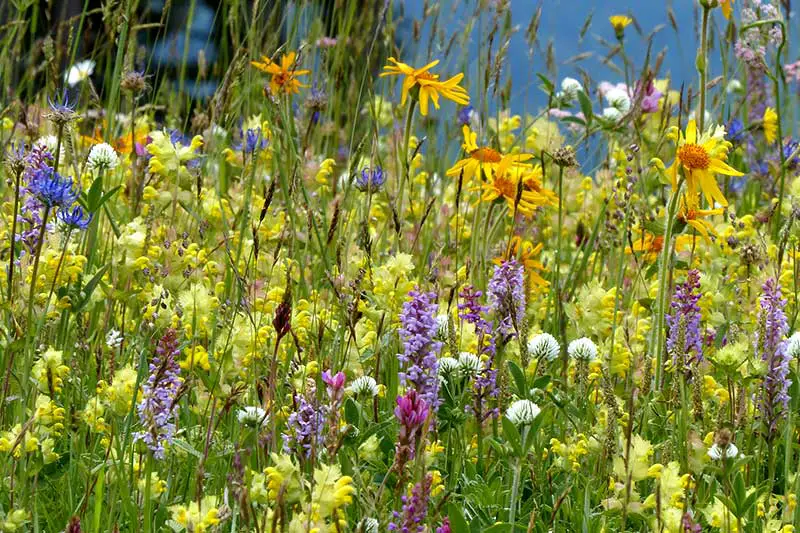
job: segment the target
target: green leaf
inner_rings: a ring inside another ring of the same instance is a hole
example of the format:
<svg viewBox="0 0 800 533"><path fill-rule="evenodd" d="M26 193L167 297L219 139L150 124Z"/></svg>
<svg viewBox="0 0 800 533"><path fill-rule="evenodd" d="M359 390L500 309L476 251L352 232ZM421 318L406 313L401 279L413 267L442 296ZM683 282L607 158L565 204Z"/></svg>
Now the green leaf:
<svg viewBox="0 0 800 533"><path fill-rule="evenodd" d="M89 301L92 294L101 280L103 276L110 266L105 264L92 278L84 287L82 291L83 295L83 298L75 308L75 312L79 312L85 308Z"/></svg>
<svg viewBox="0 0 800 533"><path fill-rule="evenodd" d="M528 395L528 391L527 382L524 373L520 367L515 363L515 362L508 360L507 365L512 376L514 380L517 391L518 396L525 399Z"/></svg>
<svg viewBox="0 0 800 533"><path fill-rule="evenodd" d="M449 521L451 530L456 533L470 533L469 527L459 506L451 502L447 507Z"/></svg>
<svg viewBox="0 0 800 533"><path fill-rule="evenodd" d="M579 90L577 94L578 99L580 104L581 110L584 116L587 127L591 122L593 117L592 104L587 94L583 90Z"/></svg>
<svg viewBox="0 0 800 533"><path fill-rule="evenodd" d="M571 123L575 123L580 125L585 126L587 125L586 121L576 116L566 116L561 118L561 122Z"/></svg>
<svg viewBox="0 0 800 533"><path fill-rule="evenodd" d="M552 96L554 93L555 87L553 83L547 77L540 73L536 73L537 77L539 78L542 83L541 89L549 96Z"/></svg>
<svg viewBox="0 0 800 533"><path fill-rule="evenodd" d="M521 436L517 428L507 417L502 416L503 433L507 441L512 447L517 457L522 456L522 443Z"/></svg>
<svg viewBox="0 0 800 533"><path fill-rule="evenodd" d="M355 426L359 425L360 416L358 407L352 398L348 398L345 402L344 408L345 412L345 420L350 424Z"/></svg>
<svg viewBox="0 0 800 533"><path fill-rule="evenodd" d="M182 439L177 438L173 440L173 445L178 448L194 456L199 459L203 459L203 454L191 446L189 443Z"/></svg>

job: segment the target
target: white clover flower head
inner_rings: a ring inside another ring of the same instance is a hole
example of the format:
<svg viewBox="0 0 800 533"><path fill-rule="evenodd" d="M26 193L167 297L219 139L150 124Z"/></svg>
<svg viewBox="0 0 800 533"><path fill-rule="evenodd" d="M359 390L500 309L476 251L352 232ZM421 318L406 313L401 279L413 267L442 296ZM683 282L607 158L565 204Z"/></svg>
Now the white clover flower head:
<svg viewBox="0 0 800 533"><path fill-rule="evenodd" d="M562 95L570 100L572 100L576 98L579 92L581 92L584 90L582 85L579 81L571 77L567 77L562 80L561 85Z"/></svg>
<svg viewBox="0 0 800 533"><path fill-rule="evenodd" d="M605 94L605 98L607 102L611 107L616 109L623 114L628 112L631 107L631 99L627 90L620 87L611 87Z"/></svg>
<svg viewBox="0 0 800 533"><path fill-rule="evenodd" d="M727 458L735 458L739 455L739 451L737 447L733 443L729 443L724 449L715 442L709 449L707 453L709 457L713 460L719 460Z"/></svg>
<svg viewBox="0 0 800 533"><path fill-rule="evenodd" d="M449 318L447 314L440 314L436 316L437 328L437 335L443 338L447 337L449 333Z"/></svg>
<svg viewBox="0 0 800 533"><path fill-rule="evenodd" d="M66 83L71 87L89 78L94 71L95 63L91 58L86 60L83 60L70 67L65 73L64 78Z"/></svg>
<svg viewBox="0 0 800 533"><path fill-rule="evenodd" d="M256 406L246 406L237 412L237 420L242 424L251 427L265 426L269 417L267 413L263 408Z"/></svg>
<svg viewBox="0 0 800 533"><path fill-rule="evenodd" d="M361 376L353 381L348 388L354 395L359 395L363 394L369 396L374 397L378 395L379 389L375 379L370 376Z"/></svg>
<svg viewBox="0 0 800 533"><path fill-rule="evenodd" d="M123 338L122 334L116 329L112 329L107 332L105 341L107 346L112 349L118 348L122 344Z"/></svg>
<svg viewBox="0 0 800 533"><path fill-rule="evenodd" d="M548 333L540 333L528 341L528 351L531 357L539 359L543 358L549 361L552 361L558 358L561 352L561 348L558 342L553 336Z"/></svg>
<svg viewBox="0 0 800 533"><path fill-rule="evenodd" d="M439 377L443 379L450 375L459 370L459 361L452 357L446 357L439 358L438 363L438 371Z"/></svg>
<svg viewBox="0 0 800 533"><path fill-rule="evenodd" d="M795 332L786 342L786 354L793 359L797 359L800 355L800 332Z"/></svg>
<svg viewBox="0 0 800 533"><path fill-rule="evenodd" d="M44 135L36 140L34 144L35 147L42 147L46 149L51 155L55 156L58 145L58 138L54 135ZM61 153L62 159L65 154L65 147L63 142L60 149Z"/></svg>
<svg viewBox="0 0 800 533"><path fill-rule="evenodd" d="M379 529L379 523L377 519L370 517L366 517L361 520L359 527L358 526L357 530L365 533L378 533Z"/></svg>
<svg viewBox="0 0 800 533"><path fill-rule="evenodd" d="M514 401L506 412L506 416L513 424L520 426L532 424L541 411L537 404L527 399Z"/></svg>
<svg viewBox="0 0 800 533"><path fill-rule="evenodd" d="M586 362L591 361L597 358L598 349L594 342L590 339L586 337L573 340L569 343L567 351L568 355L573 359Z"/></svg>
<svg viewBox="0 0 800 533"><path fill-rule="evenodd" d="M110 170L116 168L119 163L119 158L113 147L106 143L100 143L93 146L90 151L87 160L88 167L94 170Z"/></svg>
<svg viewBox="0 0 800 533"><path fill-rule="evenodd" d="M623 114L620 110L614 107L607 107L603 109L602 114L603 118L613 121L617 121L621 119Z"/></svg>
<svg viewBox="0 0 800 533"><path fill-rule="evenodd" d="M459 369L462 375L466 377L475 377L480 371L482 366L480 358L474 354L469 352L460 352L458 360Z"/></svg>
<svg viewBox="0 0 800 533"><path fill-rule="evenodd" d="M743 86L740 80L734 79L729 82L726 87L726 92L729 94L737 93L741 92Z"/></svg>

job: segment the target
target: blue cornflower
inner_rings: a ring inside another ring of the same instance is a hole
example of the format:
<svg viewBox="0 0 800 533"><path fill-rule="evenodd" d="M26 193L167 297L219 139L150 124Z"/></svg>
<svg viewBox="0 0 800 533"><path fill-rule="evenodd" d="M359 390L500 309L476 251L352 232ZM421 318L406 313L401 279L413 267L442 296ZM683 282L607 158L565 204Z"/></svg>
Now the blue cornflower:
<svg viewBox="0 0 800 533"><path fill-rule="evenodd" d="M380 166L376 166L374 169L364 168L359 175L356 176L356 187L361 191L371 191L373 192L378 190L382 187L386 180L386 176Z"/></svg>
<svg viewBox="0 0 800 533"><path fill-rule="evenodd" d="M740 144L744 139L745 134L745 130L744 125L741 119L737 118L734 118L728 123L727 128L726 139L733 144Z"/></svg>
<svg viewBox="0 0 800 533"><path fill-rule="evenodd" d="M25 159L26 155L24 143L18 143L12 142L8 148L6 156L6 160L9 167L14 173L21 173L25 167Z"/></svg>
<svg viewBox="0 0 800 533"><path fill-rule="evenodd" d="M475 112L473 105L468 105L461 109L458 113L458 123L462 126L471 124L472 117Z"/></svg>
<svg viewBox="0 0 800 533"><path fill-rule="evenodd" d="M78 196L78 192L74 187L74 183L72 178L63 177L50 166L34 170L28 185L28 190L47 207L67 207L72 205L76 200Z"/></svg>
<svg viewBox="0 0 800 533"><path fill-rule="evenodd" d="M261 128L256 128L254 129L249 129L242 133L242 138L243 142L236 147L246 154L252 154L258 150L263 150L268 144L268 140L262 136Z"/></svg>
<svg viewBox="0 0 800 533"><path fill-rule="evenodd" d="M800 156L796 153L800 147L800 142L790 139L784 144L783 151L784 158L787 162L787 168L793 170L800 166Z"/></svg>
<svg viewBox="0 0 800 533"><path fill-rule="evenodd" d="M80 205L74 205L71 210L67 208L59 210L57 215L59 220L66 225L74 229L85 230L90 223L93 217L92 213L86 213Z"/></svg>
<svg viewBox="0 0 800 533"><path fill-rule="evenodd" d="M77 101L70 102L68 93L65 88L59 98L58 94L53 100L48 95L48 103L52 113L52 119L57 122L65 123L74 118Z"/></svg>
<svg viewBox="0 0 800 533"><path fill-rule="evenodd" d="M310 119L313 124L317 124L320 118L321 112L326 109L328 102L328 97L325 91L316 87L316 82L311 89L306 99L305 104L306 110L312 114Z"/></svg>

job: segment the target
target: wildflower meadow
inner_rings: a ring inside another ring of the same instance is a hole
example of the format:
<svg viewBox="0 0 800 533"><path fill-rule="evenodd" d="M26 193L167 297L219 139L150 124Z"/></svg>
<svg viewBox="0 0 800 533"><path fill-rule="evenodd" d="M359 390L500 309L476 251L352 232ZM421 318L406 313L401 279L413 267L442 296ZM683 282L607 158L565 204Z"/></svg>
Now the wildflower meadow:
<svg viewBox="0 0 800 533"><path fill-rule="evenodd" d="M0 11L0 532L507 533L527 532L790 533L800 526L800 299L800 52L796 4L787 0L442 0L79 0L6 0Z"/></svg>

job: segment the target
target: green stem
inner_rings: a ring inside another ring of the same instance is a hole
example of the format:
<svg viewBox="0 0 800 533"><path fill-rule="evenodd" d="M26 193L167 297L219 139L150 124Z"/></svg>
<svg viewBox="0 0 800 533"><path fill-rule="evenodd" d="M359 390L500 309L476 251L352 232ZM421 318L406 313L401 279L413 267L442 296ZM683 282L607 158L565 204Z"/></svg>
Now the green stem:
<svg viewBox="0 0 800 533"><path fill-rule="evenodd" d="M408 154L415 107L416 107L416 98L410 97L409 101L405 124L403 146L403 151L401 155L402 169L402 174L400 182L400 189L398 193L398 210L397 214L402 224L404 210L403 210L405 187L409 181L410 167L409 155ZM400 240L400 233L398 233L398 249Z"/></svg>
<svg viewBox="0 0 800 533"><path fill-rule="evenodd" d="M669 202L659 268L659 283L657 297L656 320L652 327L651 349L656 351L656 359L655 390L661 390L663 373L663 325L668 292L668 279L670 255L672 250L672 229L677 209L678 200L685 178L682 177L678 183Z"/></svg>
<svg viewBox="0 0 800 533"><path fill-rule="evenodd" d="M152 531L152 513L151 485L152 457L150 453L148 453L146 461L145 476L144 507L144 514L143 518L144 532L149 533Z"/></svg>
<svg viewBox="0 0 800 533"><path fill-rule="evenodd" d="M708 25L710 8L703 4L703 11L701 31L701 46L696 60L696 64L700 80L700 101L697 120L700 132L704 131L704 123L706 104L706 93L708 61L707 55L708 43Z"/></svg>

